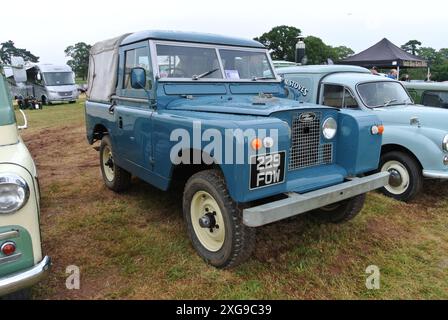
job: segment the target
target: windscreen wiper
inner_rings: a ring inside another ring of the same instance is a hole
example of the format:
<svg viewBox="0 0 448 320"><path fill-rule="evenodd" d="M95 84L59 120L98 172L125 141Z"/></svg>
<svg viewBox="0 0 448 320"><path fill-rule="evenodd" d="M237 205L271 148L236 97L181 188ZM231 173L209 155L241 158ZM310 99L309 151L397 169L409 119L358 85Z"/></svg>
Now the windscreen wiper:
<svg viewBox="0 0 448 320"><path fill-rule="evenodd" d="M212 74L217 71L221 69L218 68L215 68L215 69L208 71L199 75L193 75L192 80L198 80Z"/></svg>
<svg viewBox="0 0 448 320"><path fill-rule="evenodd" d="M391 103L399 101L396 99L392 99L384 103L384 107L386 107L390 105Z"/></svg>

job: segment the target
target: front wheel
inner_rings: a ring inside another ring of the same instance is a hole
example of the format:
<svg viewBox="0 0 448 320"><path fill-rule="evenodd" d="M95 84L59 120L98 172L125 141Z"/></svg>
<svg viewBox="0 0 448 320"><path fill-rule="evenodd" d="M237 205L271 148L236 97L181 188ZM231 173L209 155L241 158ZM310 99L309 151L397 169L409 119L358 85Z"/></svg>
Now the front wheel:
<svg viewBox="0 0 448 320"><path fill-rule="evenodd" d="M386 172L390 172L389 184L380 189L382 193L397 200L407 202L413 200L422 189L423 185L423 180L422 169L415 159L403 152L399 151L395 151L389 152L381 156L380 165L380 171Z"/></svg>
<svg viewBox="0 0 448 320"><path fill-rule="evenodd" d="M104 136L101 141L100 150L100 163L102 175L104 182L108 188L116 192L120 192L124 191L129 188L131 181L131 174L120 167L115 163L114 159L114 155L110 138L109 136Z"/></svg>
<svg viewBox="0 0 448 320"><path fill-rule="evenodd" d="M218 268L228 268L237 266L249 258L253 250L255 242L255 229L245 226L242 221L242 209L233 201L228 192L224 178L219 170L208 170L197 173L190 178L185 187L183 198L183 212L189 236L195 249L202 258L208 263Z"/></svg>
<svg viewBox="0 0 448 320"><path fill-rule="evenodd" d="M364 206L366 196L367 195L363 194L325 207L323 207L318 209L311 212L308 216L314 221L322 223L329 223L338 224L342 223L347 222L355 218L362 210Z"/></svg>

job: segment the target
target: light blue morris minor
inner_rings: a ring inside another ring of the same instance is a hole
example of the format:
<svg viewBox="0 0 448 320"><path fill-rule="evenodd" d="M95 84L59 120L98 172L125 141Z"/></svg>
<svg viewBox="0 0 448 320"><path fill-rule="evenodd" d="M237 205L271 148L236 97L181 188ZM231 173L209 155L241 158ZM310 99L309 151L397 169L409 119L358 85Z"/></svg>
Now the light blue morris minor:
<svg viewBox="0 0 448 320"><path fill-rule="evenodd" d="M360 212L363 206L366 192L385 186L389 177L389 173L365 174L377 169L382 141L382 125L377 116L357 111L344 110L288 100L284 84L275 72L267 49L256 41L204 34L161 31L147 31L127 35L95 44L91 51L86 119L87 137L90 144L100 141L99 154L101 171L106 186L119 193L129 187L132 174L162 190L168 190L174 180L184 181L183 214L193 246L201 257L215 267L224 268L235 266L248 258L255 244L255 228L306 212L312 212L311 217L324 222L340 223L350 220ZM179 148L180 136L191 142Z"/></svg>
<svg viewBox="0 0 448 320"><path fill-rule="evenodd" d="M373 75L365 68L350 66L305 66L280 69L279 73L284 77L287 85L290 89L290 98L306 103L317 103L346 110L359 110L377 115L382 121L386 128L384 135L379 170L391 173L389 184L382 189L385 194L403 201L410 201L422 190L424 178L448 179L448 114L446 110L415 105L408 93L400 82L383 77Z"/></svg>

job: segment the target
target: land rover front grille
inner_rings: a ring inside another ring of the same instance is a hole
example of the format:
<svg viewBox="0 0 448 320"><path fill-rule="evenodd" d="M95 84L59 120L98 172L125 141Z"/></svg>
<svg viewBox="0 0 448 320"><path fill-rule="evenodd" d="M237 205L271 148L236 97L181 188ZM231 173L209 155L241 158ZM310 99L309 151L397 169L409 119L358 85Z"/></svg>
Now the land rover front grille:
<svg viewBox="0 0 448 320"><path fill-rule="evenodd" d="M290 171L320 165L331 164L333 160L333 144L329 143L321 144L321 124L322 114L319 112L305 112L294 114L292 121L292 135L289 166L288 167Z"/></svg>

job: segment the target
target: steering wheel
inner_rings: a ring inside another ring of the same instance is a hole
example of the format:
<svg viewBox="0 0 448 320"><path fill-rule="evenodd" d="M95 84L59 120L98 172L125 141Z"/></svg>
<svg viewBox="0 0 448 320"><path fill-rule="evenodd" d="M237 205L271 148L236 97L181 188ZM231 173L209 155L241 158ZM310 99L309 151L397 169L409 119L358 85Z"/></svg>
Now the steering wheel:
<svg viewBox="0 0 448 320"><path fill-rule="evenodd" d="M170 78L178 78L176 77L187 78L188 76L188 75L186 71L180 68L174 67L170 67L167 69Z"/></svg>

